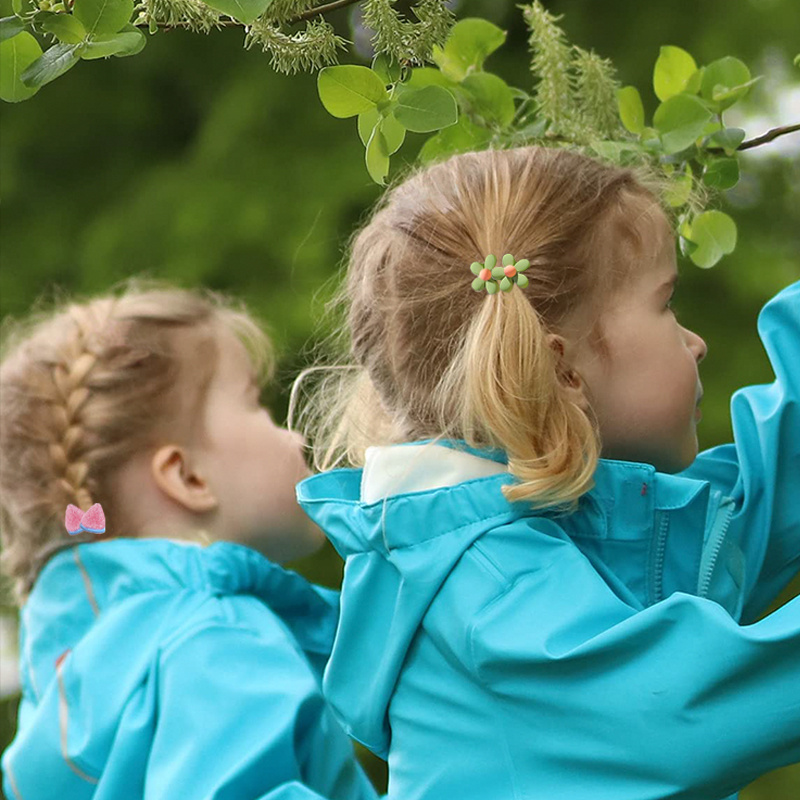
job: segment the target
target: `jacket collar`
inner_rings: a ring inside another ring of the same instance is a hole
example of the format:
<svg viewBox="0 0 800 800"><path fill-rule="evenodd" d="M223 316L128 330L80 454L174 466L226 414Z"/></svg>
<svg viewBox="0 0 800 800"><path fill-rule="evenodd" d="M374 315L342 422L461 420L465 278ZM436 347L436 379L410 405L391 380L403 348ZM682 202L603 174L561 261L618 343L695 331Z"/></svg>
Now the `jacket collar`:
<svg viewBox="0 0 800 800"><path fill-rule="evenodd" d="M309 658L326 657L330 653L338 617L338 592L312 585L299 575L276 565L251 548L230 542L218 542L205 546L192 542L153 538L142 539L118 538L72 546L55 554L42 569L27 601L21 609L22 657L38 675L50 675L54 661L65 649L72 648L108 610L134 596L148 593L192 590L218 596L253 595L266 604L285 623ZM34 679L32 688L38 696L38 690Z"/></svg>
<svg viewBox="0 0 800 800"><path fill-rule="evenodd" d="M443 534L442 525L451 531L480 519L557 514L556 510L536 510L526 503L509 503L499 490L517 480L508 472L506 455L501 450L472 448L459 440L426 440L413 443L366 448L364 468L335 470L307 478L297 486L298 502L329 534L342 555L367 550L390 550L420 543ZM579 500L582 513L569 516L577 534L598 538L639 539L651 535L654 511L686 507L703 489L703 482L659 472L650 464L600 459L594 477L594 487ZM425 525L418 525L420 504L426 506ZM476 489L480 497L476 507Z"/></svg>

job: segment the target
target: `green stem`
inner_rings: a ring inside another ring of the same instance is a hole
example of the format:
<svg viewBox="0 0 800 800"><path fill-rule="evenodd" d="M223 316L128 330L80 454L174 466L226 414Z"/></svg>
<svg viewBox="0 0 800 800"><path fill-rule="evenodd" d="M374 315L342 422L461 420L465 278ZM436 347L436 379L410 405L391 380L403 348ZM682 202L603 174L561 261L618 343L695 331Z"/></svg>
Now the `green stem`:
<svg viewBox="0 0 800 800"><path fill-rule="evenodd" d="M305 11L293 18L288 20L283 24L291 25L324 15L353 4L360 2L362 0L334 0L334 1ZM242 23L233 19L228 20L220 20L217 24L218 27L247 27ZM188 27L188 23L182 23L171 25L164 23L157 23L158 29L167 30ZM145 27L143 23L138 27Z"/></svg>

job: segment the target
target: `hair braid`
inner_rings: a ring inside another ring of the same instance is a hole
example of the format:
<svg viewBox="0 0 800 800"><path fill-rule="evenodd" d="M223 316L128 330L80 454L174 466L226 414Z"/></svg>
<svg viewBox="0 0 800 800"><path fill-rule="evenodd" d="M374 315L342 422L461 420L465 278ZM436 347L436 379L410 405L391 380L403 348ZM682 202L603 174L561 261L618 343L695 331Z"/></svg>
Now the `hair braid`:
<svg viewBox="0 0 800 800"><path fill-rule="evenodd" d="M170 437L185 438L197 430L197 415L216 366L216 342L219 326L226 327L243 341L259 371L268 376L273 364L270 341L242 304L208 290L182 290L155 280L129 279L122 292L34 312L24 320L3 320L3 358L0 364L0 524L2 570L15 580L16 600L24 602L42 566L57 550L98 539L91 533L68 534L64 525L65 508L71 503L86 511L95 502L102 503L108 530L116 536L134 535L113 492L117 472L131 459Z"/></svg>
<svg viewBox="0 0 800 800"><path fill-rule="evenodd" d="M89 389L84 385L88 375L97 362L97 355L81 349L84 342L79 339L76 354L66 353L65 364L56 364L53 368L53 382L59 402L52 407L55 439L49 447L58 486L63 490L66 497L84 511L92 505L92 496L86 484L90 469L85 453L82 457L77 456L82 437L80 413L90 395Z"/></svg>

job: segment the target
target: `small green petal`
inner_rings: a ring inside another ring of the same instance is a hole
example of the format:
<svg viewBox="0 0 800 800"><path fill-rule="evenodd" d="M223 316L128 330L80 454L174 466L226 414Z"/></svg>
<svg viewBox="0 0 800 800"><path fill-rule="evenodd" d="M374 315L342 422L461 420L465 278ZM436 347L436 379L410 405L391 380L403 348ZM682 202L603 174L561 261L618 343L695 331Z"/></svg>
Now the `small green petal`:
<svg viewBox="0 0 800 800"><path fill-rule="evenodd" d="M472 288L476 291L482 291L484 287L485 282L478 277L473 280L472 284Z"/></svg>
<svg viewBox="0 0 800 800"><path fill-rule="evenodd" d="M515 264L515 268L516 268L518 272L523 272L530 267L530 261L527 259L523 259Z"/></svg>
<svg viewBox="0 0 800 800"><path fill-rule="evenodd" d="M478 262L473 262L470 267L471 270L473 274L478 275L483 268L483 265Z"/></svg>
<svg viewBox="0 0 800 800"><path fill-rule="evenodd" d="M504 266L511 265L513 265L515 260L513 255L509 254L504 254L502 262Z"/></svg>
<svg viewBox="0 0 800 800"><path fill-rule="evenodd" d="M517 280L517 285L522 288L528 286L529 282L528 278L524 275L518 273Z"/></svg>
<svg viewBox="0 0 800 800"><path fill-rule="evenodd" d="M484 263L485 267L491 270L496 266L497 260L493 254L489 254L486 258Z"/></svg>
<svg viewBox="0 0 800 800"><path fill-rule="evenodd" d="M508 277L504 277L500 283L500 289L505 292L509 292L513 287L513 283Z"/></svg>
<svg viewBox="0 0 800 800"><path fill-rule="evenodd" d="M506 275L502 266L497 266L492 269L492 275L493 279L498 280L502 279Z"/></svg>
<svg viewBox="0 0 800 800"><path fill-rule="evenodd" d="M490 294L495 294L498 290L497 284L493 281L486 281L486 291Z"/></svg>

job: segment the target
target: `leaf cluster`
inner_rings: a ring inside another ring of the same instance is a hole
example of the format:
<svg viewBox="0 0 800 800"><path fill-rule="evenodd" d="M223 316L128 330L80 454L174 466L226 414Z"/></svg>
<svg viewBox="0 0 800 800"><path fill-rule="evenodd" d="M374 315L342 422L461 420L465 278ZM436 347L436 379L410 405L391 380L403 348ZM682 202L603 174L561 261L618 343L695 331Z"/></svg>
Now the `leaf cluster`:
<svg viewBox="0 0 800 800"><path fill-rule="evenodd" d="M62 2L52 3L48 0L41 0L35 7L26 0L13 0L14 15L0 19L0 97L5 101L16 102L30 98L43 86L66 72L81 60L131 56L140 52L147 43L144 34L129 22L134 10L133 0L69 0L69 8ZM51 39L54 43L44 51L33 33Z"/></svg>
<svg viewBox="0 0 800 800"><path fill-rule="evenodd" d="M418 155L424 163L467 150L528 144L575 148L616 164L645 166L661 175L667 185L662 197L675 211L682 250L697 264L708 268L736 246L736 225L726 213L706 208L708 198L734 186L740 180L737 153L745 138L744 130L726 126L722 114L743 99L755 81L745 63L729 55L700 68L689 53L677 46L662 46L653 71L653 87L659 103L649 124L639 92L634 86L619 87L613 63L592 52L570 44L554 16L537 0L520 7L529 34L531 89L516 88L485 68L486 59L506 42L506 32L486 20L468 17L453 25L453 16L443 0L418 0L411 9L417 21L403 18L394 8L396 0L363 0L363 21L374 33L372 41L376 54L371 66L338 65L338 54L349 42L337 36L315 0L141 0L136 7L133 0L0 0L13 14L0 19L0 98L12 102L24 100L82 60L135 55L146 45L140 25L152 31L178 26L205 33L228 24L244 26L246 47L261 46L277 72L318 71L318 93L325 108L338 118L357 117L357 133L365 149L365 164L372 179L383 186L389 174L391 157L405 144L407 132L429 135ZM289 28L305 20L304 30ZM39 41L52 41L44 51Z"/></svg>
<svg viewBox="0 0 800 800"><path fill-rule="evenodd" d="M532 92L511 86L485 68L485 60L506 42L506 33L486 20L474 18L459 20L442 46L434 46L430 57L435 66L413 67L410 60L395 62L389 53L380 53L371 66L333 66L320 71L317 88L324 107L337 118L358 117L358 134L365 147L365 163L373 180L384 185L389 172L391 156L403 145L407 132L431 134L419 152L423 163L468 150L526 144L575 148L615 164L644 167L657 177L665 204L674 210L681 249L697 266L711 267L736 247L736 223L722 211L706 208L710 199L739 182L738 149L746 137L743 130L726 126L722 114L742 99L756 81L745 64L730 55L699 68L690 54L676 46L662 46L653 71L654 92L660 102L648 126L640 93L633 86L619 87L612 63L594 53L569 44L557 20L536 0L528 6L521 6L530 37Z"/></svg>
<svg viewBox="0 0 800 800"><path fill-rule="evenodd" d="M657 163L672 182L666 197L667 202L677 210L681 249L697 266L710 267L735 248L737 232L735 222L723 211L698 209L692 201L694 187L698 183L707 190L718 192L732 188L739 180L737 149L746 138L743 129L725 126L723 113L742 99L757 80L743 62L730 55L699 68L690 53L676 46L662 46L653 73L653 88L660 103L655 110L651 125L647 126L642 100L636 87L628 86L618 91L618 108L623 125L635 137L616 144L620 153L629 148Z"/></svg>

